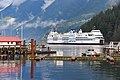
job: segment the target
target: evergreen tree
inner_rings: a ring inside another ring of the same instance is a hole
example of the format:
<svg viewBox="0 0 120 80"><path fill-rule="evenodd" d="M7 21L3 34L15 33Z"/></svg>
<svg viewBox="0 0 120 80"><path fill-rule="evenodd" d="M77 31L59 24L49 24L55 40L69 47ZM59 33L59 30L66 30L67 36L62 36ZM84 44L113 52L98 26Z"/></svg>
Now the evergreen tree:
<svg viewBox="0 0 120 80"><path fill-rule="evenodd" d="M105 11L101 11L98 15L94 16L91 20L81 26L81 27L83 30L84 31L90 31L94 25L95 26L96 26L97 29L100 29L104 36L106 41L111 41L112 40L116 41L120 41L120 4L119 4L116 6L111 7Z"/></svg>

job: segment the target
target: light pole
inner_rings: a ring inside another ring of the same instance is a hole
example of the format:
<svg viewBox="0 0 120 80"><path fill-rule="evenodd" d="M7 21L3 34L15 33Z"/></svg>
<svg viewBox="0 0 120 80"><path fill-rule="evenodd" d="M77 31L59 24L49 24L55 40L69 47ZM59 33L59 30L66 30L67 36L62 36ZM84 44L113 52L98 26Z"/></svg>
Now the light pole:
<svg viewBox="0 0 120 80"><path fill-rule="evenodd" d="M16 29L16 36L18 36L18 33L19 29Z"/></svg>
<svg viewBox="0 0 120 80"><path fill-rule="evenodd" d="M23 36L24 35L23 30L23 24L21 27L21 39L23 40L24 39Z"/></svg>

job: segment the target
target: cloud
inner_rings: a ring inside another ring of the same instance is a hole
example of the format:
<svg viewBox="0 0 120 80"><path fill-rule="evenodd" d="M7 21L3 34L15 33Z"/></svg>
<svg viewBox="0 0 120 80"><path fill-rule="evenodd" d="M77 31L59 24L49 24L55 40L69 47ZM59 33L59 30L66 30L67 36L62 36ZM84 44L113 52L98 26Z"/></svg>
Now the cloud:
<svg viewBox="0 0 120 80"><path fill-rule="evenodd" d="M53 27L57 25L58 24L65 22L66 21L62 19L60 20L53 20L41 21L43 20L39 17L35 18L37 17L35 16L31 13L30 12L28 16L29 18L30 19L23 21L19 22L16 18L10 17L6 17L2 19L0 19L0 23L1 27L0 25L0 30L9 28L11 26L14 28L12 29L17 29L21 28L22 25L24 28L30 28L34 27L32 28L40 27L44 28L45 27Z"/></svg>
<svg viewBox="0 0 120 80"><path fill-rule="evenodd" d="M1 22L0 20L0 30L5 29L7 29L9 26L10 25L5 22Z"/></svg>
<svg viewBox="0 0 120 80"><path fill-rule="evenodd" d="M28 0L0 0L0 13L2 11L11 5L13 6L17 6L16 7L27 1Z"/></svg>
<svg viewBox="0 0 120 80"><path fill-rule="evenodd" d="M10 26L14 27L12 28L15 29L27 24L31 22L30 21L34 19L36 17L30 13L28 16L29 18L30 19L20 22L15 18L11 17L7 16L9 17L5 17L1 19L0 20L0 26L1 24L0 29L1 30L2 29L6 29L10 27Z"/></svg>
<svg viewBox="0 0 120 80"><path fill-rule="evenodd" d="M42 21L36 20L35 22L29 23L24 26L24 27L28 28L33 27L37 28L35 27L44 27L42 28L47 27L52 27L56 26L56 25L61 23L64 22L65 22L65 20L61 20L57 21L52 20L46 21Z"/></svg>
<svg viewBox="0 0 120 80"><path fill-rule="evenodd" d="M44 11L46 11L47 8L55 2L55 0L44 0L44 3L42 7L40 8Z"/></svg>
<svg viewBox="0 0 120 80"><path fill-rule="evenodd" d="M7 29L9 26L9 24L3 24L0 26L0 30L5 29Z"/></svg>
<svg viewBox="0 0 120 80"><path fill-rule="evenodd" d="M15 6L18 6L27 1L28 0L13 0L13 4L11 5Z"/></svg>
<svg viewBox="0 0 120 80"><path fill-rule="evenodd" d="M12 17L7 17L3 20L5 21L9 24L13 24L14 23L16 19Z"/></svg>
<svg viewBox="0 0 120 80"><path fill-rule="evenodd" d="M0 12L7 8L8 7L13 3L13 0L0 0Z"/></svg>
<svg viewBox="0 0 120 80"><path fill-rule="evenodd" d="M6 17L2 19L0 19L0 26L1 24L0 29L5 29L9 28L10 25L12 25L16 24L15 19L16 21L16 18L10 17Z"/></svg>
<svg viewBox="0 0 120 80"><path fill-rule="evenodd" d="M55 26L60 23L64 22L66 21L62 19L57 21L58 20L52 20L42 21L41 17L37 17L36 19L36 15L35 17L32 13L29 13L28 17L29 19L25 21L20 22L16 22L16 24L14 24L15 28L16 30L16 28L20 28L22 26L26 27L24 28L28 28L35 27L33 28L40 27L44 27L42 28L46 27L48 27L52 26L50 27ZM16 21L17 21L17 20L16 19Z"/></svg>

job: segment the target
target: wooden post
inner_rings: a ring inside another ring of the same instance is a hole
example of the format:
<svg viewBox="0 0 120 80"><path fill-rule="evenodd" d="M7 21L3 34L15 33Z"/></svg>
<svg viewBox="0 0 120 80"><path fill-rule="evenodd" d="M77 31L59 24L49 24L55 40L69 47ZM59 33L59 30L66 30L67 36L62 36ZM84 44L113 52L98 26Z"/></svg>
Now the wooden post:
<svg viewBox="0 0 120 80"><path fill-rule="evenodd" d="M31 63L31 75L30 73L31 80L34 80L34 60L32 60Z"/></svg>
<svg viewBox="0 0 120 80"><path fill-rule="evenodd" d="M34 57L34 39L31 39L31 56Z"/></svg>
<svg viewBox="0 0 120 80"><path fill-rule="evenodd" d="M119 51L119 45L118 47L118 53Z"/></svg>
<svg viewBox="0 0 120 80"><path fill-rule="evenodd" d="M31 80L33 80L34 76L34 60L32 60L31 63ZM31 39L31 57L34 57L34 39Z"/></svg>

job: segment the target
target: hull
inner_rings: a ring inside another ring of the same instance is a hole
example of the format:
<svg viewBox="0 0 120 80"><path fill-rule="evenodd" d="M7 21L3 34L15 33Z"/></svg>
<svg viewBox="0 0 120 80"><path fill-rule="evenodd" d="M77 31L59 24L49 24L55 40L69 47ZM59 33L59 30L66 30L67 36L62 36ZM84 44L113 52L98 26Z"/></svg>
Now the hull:
<svg viewBox="0 0 120 80"><path fill-rule="evenodd" d="M60 40L56 41L51 40L46 42L48 43L46 44L55 44L68 45L103 45L104 44L104 40L97 39L95 40L91 41L93 40L89 41L77 41L71 42L67 41L65 42Z"/></svg>
<svg viewBox="0 0 120 80"><path fill-rule="evenodd" d="M48 43L46 44L50 44L59 45L59 44L62 45L105 45L102 43Z"/></svg>

